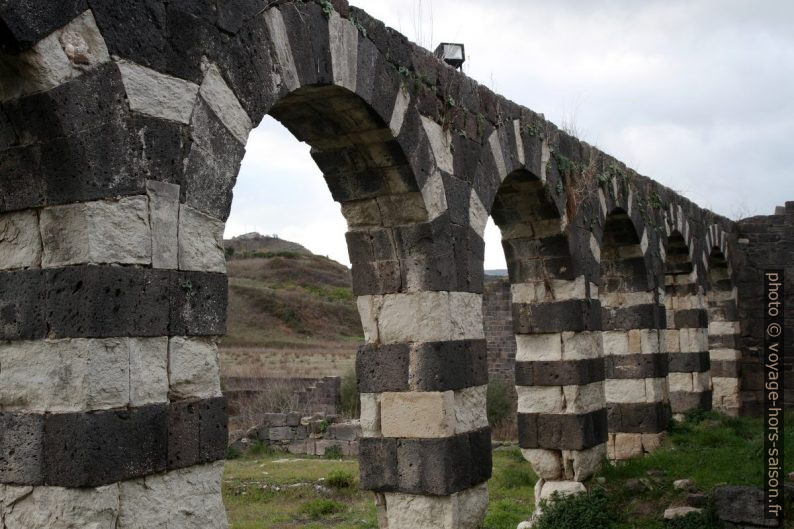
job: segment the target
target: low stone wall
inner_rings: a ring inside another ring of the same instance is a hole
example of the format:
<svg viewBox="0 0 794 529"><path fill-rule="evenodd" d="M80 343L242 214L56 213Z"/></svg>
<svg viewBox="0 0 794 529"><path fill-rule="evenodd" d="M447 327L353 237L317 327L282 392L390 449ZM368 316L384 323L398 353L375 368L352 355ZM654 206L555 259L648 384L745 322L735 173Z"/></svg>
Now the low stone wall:
<svg viewBox="0 0 794 529"><path fill-rule="evenodd" d="M317 414L310 416L303 416L298 413L269 413L264 415L262 423L249 429L243 437L231 443L230 447L243 453L258 443L263 443L271 449L280 450L294 454L318 456L325 456L336 447L338 453L344 456L357 456L361 431L359 420L343 421L336 415Z"/></svg>

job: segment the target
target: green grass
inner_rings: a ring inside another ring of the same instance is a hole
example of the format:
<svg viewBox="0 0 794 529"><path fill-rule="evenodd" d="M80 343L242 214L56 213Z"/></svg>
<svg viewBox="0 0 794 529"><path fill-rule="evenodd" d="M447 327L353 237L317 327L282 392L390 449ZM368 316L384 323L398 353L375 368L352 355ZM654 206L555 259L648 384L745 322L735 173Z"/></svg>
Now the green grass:
<svg viewBox="0 0 794 529"><path fill-rule="evenodd" d="M670 506L683 504L686 492L674 490L672 483L677 479L690 478L704 493L721 484L761 485L762 469L761 449L762 443L761 419L730 418L713 413L706 413L674 426L666 443L652 455L615 465L607 464L597 476L587 484L592 493L557 511L542 528L565 529L572 527L594 529L713 529L707 517L684 520L672 524L661 521L663 510ZM357 488L358 463L350 459L334 460L265 453L256 456L246 455L227 463L223 491L232 529L294 529L300 528L377 529L377 517L372 495ZM489 483L490 503L482 529L515 529L516 525L530 516L534 508L533 488L537 478L516 447L495 450L493 477ZM786 422L786 452L789 470L794 459L794 414L788 414ZM638 480L645 486L642 492L628 491L625 485L628 479Z"/></svg>

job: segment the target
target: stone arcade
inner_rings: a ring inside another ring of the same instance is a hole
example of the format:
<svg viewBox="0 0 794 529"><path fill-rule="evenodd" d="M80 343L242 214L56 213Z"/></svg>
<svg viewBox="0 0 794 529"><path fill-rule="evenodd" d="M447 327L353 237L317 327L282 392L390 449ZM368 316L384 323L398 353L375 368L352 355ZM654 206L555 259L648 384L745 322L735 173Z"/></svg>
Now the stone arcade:
<svg viewBox="0 0 794 529"><path fill-rule="evenodd" d="M219 489L227 440L225 404L220 394L216 338L224 333L227 287L221 238L248 132L268 113L308 145L348 223L347 239L366 342L356 360L362 397L361 485L375 493L382 528L477 528L487 505L491 445L485 410L487 359L482 323L483 231L490 214L502 231L512 286L521 448L540 476L539 495L580 486L604 457L627 458L654 449L664 432L671 413L709 404L734 413L739 407L740 320L734 274L739 268L771 254L790 257L790 247L744 253L755 238L739 238L737 224L703 209L562 131L539 115L492 93L342 0L268 2L75 0L33 3L9 0L0 10L0 528L210 528L227 526ZM754 234L791 227L791 207L780 221L759 222Z"/></svg>

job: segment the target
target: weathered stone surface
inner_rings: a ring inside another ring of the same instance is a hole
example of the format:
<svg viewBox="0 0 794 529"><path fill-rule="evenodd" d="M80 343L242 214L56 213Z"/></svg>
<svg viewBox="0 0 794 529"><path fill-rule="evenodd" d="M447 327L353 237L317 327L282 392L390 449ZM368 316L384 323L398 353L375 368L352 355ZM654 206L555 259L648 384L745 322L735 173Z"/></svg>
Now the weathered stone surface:
<svg viewBox="0 0 794 529"><path fill-rule="evenodd" d="M169 340L168 351L169 396L174 399L198 398L203 399L221 396L219 356L217 344L215 339L175 337Z"/></svg>
<svg viewBox="0 0 794 529"><path fill-rule="evenodd" d="M531 464L536 474L542 479L547 480L560 480L563 476L563 464L560 451L536 448L521 449L523 457Z"/></svg>
<svg viewBox="0 0 794 529"><path fill-rule="evenodd" d="M25 485L41 483L47 471L45 464L45 456L42 446L45 435L44 417L40 415L23 415L7 413L0 413L0 483Z"/></svg>
<svg viewBox="0 0 794 529"><path fill-rule="evenodd" d="M105 412L45 415L45 436L43 450L46 466L46 484L70 487L89 487L102 485L166 470L167 436L166 405L160 404L126 410Z"/></svg>
<svg viewBox="0 0 794 529"><path fill-rule="evenodd" d="M185 270L225 273L226 269L226 264L223 245L223 234L225 223L202 213L188 206L182 205L180 209L179 222L179 268Z"/></svg>
<svg viewBox="0 0 794 529"><path fill-rule="evenodd" d="M413 341L426 342L483 338L482 319L482 304L481 295L461 292L419 292L404 294L392 294L381 296L360 296L357 301L367 342L398 343Z"/></svg>
<svg viewBox="0 0 794 529"><path fill-rule="evenodd" d="M547 501L551 500L555 493L563 497L569 495L582 493L586 492L586 488L582 483L575 481L545 481L542 485L539 497L536 499L539 501Z"/></svg>
<svg viewBox="0 0 794 529"><path fill-rule="evenodd" d="M488 494L486 486L482 485L445 497L431 497L394 493L385 493L388 528L393 529L475 529L479 527L484 517L488 502Z"/></svg>
<svg viewBox="0 0 794 529"><path fill-rule="evenodd" d="M599 471L607 456L607 447L606 442L587 449L574 451L562 450L562 458L564 469L565 479L579 481L584 481Z"/></svg>
<svg viewBox="0 0 794 529"><path fill-rule="evenodd" d="M403 393L384 393L381 397L381 431L385 437L428 438L447 437L453 435L456 426L455 407L455 398L452 392L407 392Z"/></svg>
<svg viewBox="0 0 794 529"><path fill-rule="evenodd" d="M119 512L119 484L111 484L104 487L81 489L54 487L32 487L12 503L8 503L3 522L6 529L28 529L37 528L60 529L73 529L77 527L96 529L116 529Z"/></svg>
<svg viewBox="0 0 794 529"><path fill-rule="evenodd" d="M125 529L156 529L175 528L184 529L227 528L228 524L225 509L221 500L221 481L223 473L223 461L173 471L163 474L119 483L119 510L118 527Z"/></svg>
<svg viewBox="0 0 794 529"><path fill-rule="evenodd" d="M0 100L6 100L53 88L109 60L108 51L91 12L87 10L81 15L71 10L81 9L85 2L80 0L79 7L69 0L64 10L58 13L62 28L49 26L55 21L50 17L53 13L43 13L49 8L39 8L43 19L32 25L44 22L44 26L32 32L30 13L19 6L4 5L3 25L10 23L19 30L20 17L26 19L21 25L29 27L22 33L28 33L29 42L8 42L9 32L5 31L0 44L0 48L17 48L25 50L17 55L8 55L1 70L6 81L0 89ZM56 30L46 36L41 31ZM17 11L17 16L9 15L11 10ZM38 40L34 45L33 39Z"/></svg>
<svg viewBox="0 0 794 529"><path fill-rule="evenodd" d="M518 412L519 447L527 449L540 448L555 450L583 450L603 443L607 440L606 419L606 411L602 409L584 414L548 414L526 413Z"/></svg>
<svg viewBox="0 0 794 529"><path fill-rule="evenodd" d="M663 517L666 520L671 520L689 515L689 514L702 512L702 509L688 506L681 506L679 507L671 507L664 510Z"/></svg>
<svg viewBox="0 0 794 529"><path fill-rule="evenodd" d="M70 412L116 408L132 405L137 406L167 401L167 338L116 338L99 340L89 339L72 339L16 342L0 346L0 406L6 411L33 412Z"/></svg>
<svg viewBox="0 0 794 529"><path fill-rule="evenodd" d="M0 270L23 268L33 268L41 266L42 248L37 211L30 211L0 214Z"/></svg>
<svg viewBox="0 0 794 529"><path fill-rule="evenodd" d="M719 486L712 493L712 498L717 516L721 521L737 524L770 527L776 526L776 520L764 518L765 501L763 491L754 487L744 486Z"/></svg>
<svg viewBox="0 0 794 529"><path fill-rule="evenodd" d="M135 63L121 60L118 65L126 91L130 107L134 111L140 112L147 115L168 119L182 123L189 123L199 88L196 84L163 74Z"/></svg>
<svg viewBox="0 0 794 529"><path fill-rule="evenodd" d="M218 117L235 137L244 145L247 141L249 132L253 127L252 122L235 95L225 82L219 70L214 64L206 70L204 79L199 90L200 95Z"/></svg>
<svg viewBox="0 0 794 529"><path fill-rule="evenodd" d="M78 264L102 264L109 263L146 265L151 263L152 253L152 241L149 220L148 198L143 196L125 198L115 201L100 201L46 208L41 211L41 229L43 244L43 267L50 268Z"/></svg>
<svg viewBox="0 0 794 529"><path fill-rule="evenodd" d="M179 267L178 237L179 229L179 208L180 186L173 184L149 179L146 183L147 194L149 201L149 211L152 243L152 264L153 268L175 269Z"/></svg>

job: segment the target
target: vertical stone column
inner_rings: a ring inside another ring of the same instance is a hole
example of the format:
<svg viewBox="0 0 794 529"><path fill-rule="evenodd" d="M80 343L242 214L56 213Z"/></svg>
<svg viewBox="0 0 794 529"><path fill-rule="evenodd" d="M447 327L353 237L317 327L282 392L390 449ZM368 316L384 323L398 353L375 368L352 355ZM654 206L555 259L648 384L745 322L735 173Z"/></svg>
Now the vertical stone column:
<svg viewBox="0 0 794 529"><path fill-rule="evenodd" d="M738 415L740 410L740 362L741 358L740 343L740 325L737 308L736 290L732 288L728 289L720 289L712 283L712 289L708 294L708 313L709 317L708 332L708 344L713 388L712 395L712 404L713 408L733 416ZM724 277L720 281L730 281L728 277Z"/></svg>
<svg viewBox="0 0 794 529"><path fill-rule="evenodd" d="M536 487L536 501L550 497L554 491L570 491L585 490L581 483L597 471L606 456L606 416L604 392L604 363L600 331L600 310L598 300L591 298L588 292L595 293L595 285L586 288L585 277L581 276L573 280L557 280L519 283L512 285L517 349L516 364L516 386L518 397L519 444L523 454L541 479Z"/></svg>
<svg viewBox="0 0 794 529"><path fill-rule="evenodd" d="M358 303L368 343L358 351L357 366L362 407L361 418L363 437L360 442L361 487L376 492L382 526L390 529L441 528L454 529L479 527L488 502L486 483L491 474L491 444L485 409L487 374L487 359L482 327L482 295L466 292L413 292L359 297Z"/></svg>
<svg viewBox="0 0 794 529"><path fill-rule="evenodd" d="M665 300L667 329L662 331L665 348L669 358L669 372L668 377L671 411L679 420L687 410L698 408L708 410L712 408L712 400L710 366L708 347L708 316L705 306L705 298L702 288L696 283L696 273L686 244L680 233L674 232L668 237L667 258L665 277Z"/></svg>
<svg viewBox="0 0 794 529"><path fill-rule="evenodd" d="M667 359L658 324L664 320L664 307L659 305L653 292L602 293L600 297L603 311L603 338L605 361L605 390L608 412L609 431L608 452L610 459L622 460L639 456L656 448L660 443L669 422L669 401L667 381Z"/></svg>
<svg viewBox="0 0 794 529"><path fill-rule="evenodd" d="M227 527L221 496L221 479L227 442L225 402L220 392L217 337L225 332L227 288L221 241L227 206L199 199L202 175L197 168L209 166L213 157L225 157L230 163L212 168L217 179L227 169L234 176L244 145L227 127L230 115L240 115L239 103L220 110L217 78L210 73L201 85L170 77L130 62L113 60L89 10L6 62L40 66L6 75L0 95L0 379L0 516L6 527L128 529L148 527ZM207 138L207 126L215 127L214 143Z"/></svg>
<svg viewBox="0 0 794 529"><path fill-rule="evenodd" d="M728 260L728 247L725 233L717 225L711 225L706 234L705 246L709 252L708 257L703 256L704 266L708 272L708 286L707 297L709 322L708 327L708 342L713 389L712 394L712 407L732 416L738 415L741 407L740 369L741 354L741 328L738 307L737 290L732 279L732 273Z"/></svg>

